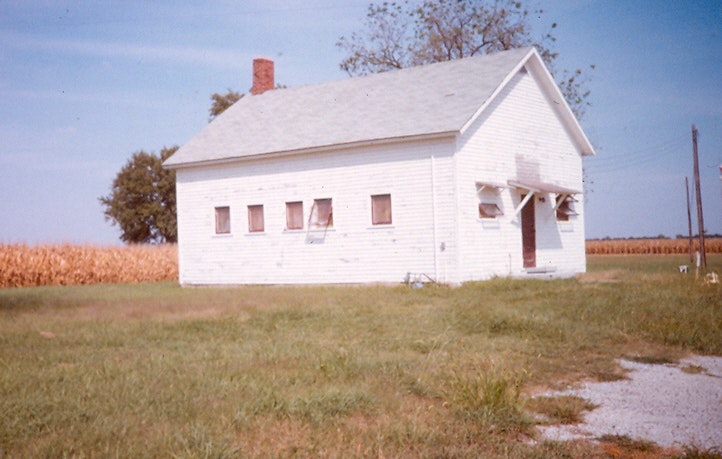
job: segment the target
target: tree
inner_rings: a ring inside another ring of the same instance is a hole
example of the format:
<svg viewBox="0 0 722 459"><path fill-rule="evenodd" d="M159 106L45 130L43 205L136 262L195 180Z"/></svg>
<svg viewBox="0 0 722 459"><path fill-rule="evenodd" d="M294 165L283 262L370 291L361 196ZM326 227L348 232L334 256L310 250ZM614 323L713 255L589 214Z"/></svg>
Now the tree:
<svg viewBox="0 0 722 459"><path fill-rule="evenodd" d="M177 241L176 197L175 188L175 171L162 168L162 162L175 152L179 148L175 146L170 148L163 148L158 155L141 151L134 153L115 178L112 185L111 193L107 196L98 199L105 208L104 213L106 219L119 226L122 232L120 238L126 243L160 243Z"/></svg>
<svg viewBox="0 0 722 459"><path fill-rule="evenodd" d="M234 91L228 87L227 93L223 94L215 93L211 95L211 106L209 110L209 122L212 121L236 102L245 96L245 94ZM286 85L276 84L275 89L283 89L287 87Z"/></svg>
<svg viewBox="0 0 722 459"><path fill-rule="evenodd" d="M520 47L535 46L549 69L557 78L558 85L577 117L582 117L588 104L589 91L584 87L588 77L582 70L557 72L553 63L559 54L550 49L556 39L549 31L537 40L532 39L529 18L541 15L544 11L540 9L527 10L520 1L508 0L427 0L421 3L405 0L401 2L386 2L369 5L364 30L352 33L350 37L340 37L337 45L349 54L339 66L350 75L361 75L491 53Z"/></svg>
<svg viewBox="0 0 722 459"><path fill-rule="evenodd" d="M179 148L178 147L163 148L158 155L141 151L134 153L115 178L109 195L98 199L105 208L104 213L105 218L121 228L121 240L130 243L177 243L177 228L175 178L175 171L162 168L162 163ZM245 95L229 89L226 94L214 93L211 97L212 102L209 111L211 121Z"/></svg>
<svg viewBox="0 0 722 459"><path fill-rule="evenodd" d="M226 94L215 93L211 95L212 104L209 110L209 121L211 121L222 113L237 101L244 97L244 94L234 91L229 88Z"/></svg>

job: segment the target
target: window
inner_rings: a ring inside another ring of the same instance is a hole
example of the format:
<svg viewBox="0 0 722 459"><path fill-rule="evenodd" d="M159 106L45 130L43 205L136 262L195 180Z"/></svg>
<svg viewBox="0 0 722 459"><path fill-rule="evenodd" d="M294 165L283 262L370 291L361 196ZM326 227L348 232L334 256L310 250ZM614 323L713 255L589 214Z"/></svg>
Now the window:
<svg viewBox="0 0 722 459"><path fill-rule="evenodd" d="M558 221L568 221L570 216L574 216L579 215L574 208L574 204L575 200L571 196L567 196L558 206L556 212L556 217Z"/></svg>
<svg viewBox="0 0 722 459"><path fill-rule="evenodd" d="M490 218L492 219L503 215L503 213L496 203L480 203L478 207L479 209L479 218Z"/></svg>
<svg viewBox="0 0 722 459"><path fill-rule="evenodd" d="M311 212L309 224L310 229L324 229L329 227L333 227L333 220L332 199L329 198L325 199L315 199Z"/></svg>
<svg viewBox="0 0 722 459"><path fill-rule="evenodd" d="M303 202L286 202L286 230L303 229Z"/></svg>
<svg viewBox="0 0 722 459"><path fill-rule="evenodd" d="M215 234L230 234L230 209L227 205L223 207L215 207Z"/></svg>
<svg viewBox="0 0 722 459"><path fill-rule="evenodd" d="M375 225L392 224L392 219L391 198L390 194L385 194L381 195L371 195L372 213L372 224Z"/></svg>
<svg viewBox="0 0 722 459"><path fill-rule="evenodd" d="M264 220L263 205L248 205L248 232L264 232Z"/></svg>

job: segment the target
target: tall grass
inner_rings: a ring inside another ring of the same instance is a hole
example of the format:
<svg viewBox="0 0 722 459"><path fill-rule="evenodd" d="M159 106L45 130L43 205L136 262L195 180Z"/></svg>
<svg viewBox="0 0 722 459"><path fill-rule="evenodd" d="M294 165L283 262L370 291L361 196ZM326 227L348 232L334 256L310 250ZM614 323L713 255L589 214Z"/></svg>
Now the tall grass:
<svg viewBox="0 0 722 459"><path fill-rule="evenodd" d="M523 380L520 375L509 374L508 370L492 365L485 365L470 375L465 372L456 372L448 376L449 389L445 396L453 405L458 413L469 420L482 422L497 431L511 431L518 432L523 431L532 423L527 414L523 412L520 400Z"/></svg>
<svg viewBox="0 0 722 459"><path fill-rule="evenodd" d="M459 288L353 287L262 287L183 289L172 283L0 289L0 456L17 457L478 457L507 458L558 457L606 457L596 444L528 442L535 436L527 402L531 390L616 372L615 358L632 355L675 358L692 351L722 355L722 290L690 275L682 276L674 269L677 261L651 257L633 264L628 257L590 257L590 272L580 278L550 281L518 281L503 279L465 284ZM571 419L577 409L556 401L557 416ZM714 267L722 263L722 258L711 257Z"/></svg>
<svg viewBox="0 0 722 459"><path fill-rule="evenodd" d="M177 250L176 245L133 245L118 247L103 247L87 245L74 245L70 244L29 246L24 244L0 244L0 287L18 287L48 285L62 285L108 283L126 283L153 282L178 279Z"/></svg>

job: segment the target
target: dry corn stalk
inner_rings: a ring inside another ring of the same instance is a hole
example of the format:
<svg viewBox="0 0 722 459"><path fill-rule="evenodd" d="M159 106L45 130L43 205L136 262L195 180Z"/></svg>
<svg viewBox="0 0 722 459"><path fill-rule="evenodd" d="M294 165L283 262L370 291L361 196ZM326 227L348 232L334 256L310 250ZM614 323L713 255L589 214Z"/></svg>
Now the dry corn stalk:
<svg viewBox="0 0 722 459"><path fill-rule="evenodd" d="M586 253L591 255L610 254L624 255L647 254L685 254L689 253L689 243L688 239L610 239L606 240L594 240L586 242ZM705 248L707 253L722 253L722 238L710 238L705 241ZM693 241L693 250L696 251L699 247L698 241Z"/></svg>
<svg viewBox="0 0 722 459"><path fill-rule="evenodd" d="M99 247L99 246L69 244L29 246L25 244L0 244L0 287L16 287L46 285L60 285L106 283L133 283L178 279L177 245L136 245Z"/></svg>

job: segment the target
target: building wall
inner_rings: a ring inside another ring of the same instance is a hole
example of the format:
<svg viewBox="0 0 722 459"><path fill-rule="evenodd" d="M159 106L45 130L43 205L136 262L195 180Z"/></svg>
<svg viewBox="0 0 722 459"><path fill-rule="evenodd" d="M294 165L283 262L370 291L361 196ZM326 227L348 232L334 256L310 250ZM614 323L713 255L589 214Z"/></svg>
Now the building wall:
<svg viewBox="0 0 722 459"><path fill-rule="evenodd" d="M521 198L522 190L508 187L477 192L476 182L494 182L505 185L508 180L532 180L552 183L572 189L582 190L582 160L570 138L531 74L524 71L518 73L494 102L458 139L459 151L455 158L459 215L458 223L460 251L459 264L459 280L483 279L493 276L524 276L520 217L512 215ZM556 270L555 275L568 275L585 270L583 203L582 195L576 195L579 202L573 203L579 215L565 222L557 221L553 208L555 195L546 193L535 196L537 255L537 266ZM496 203L504 215L492 220L479 218L478 205L480 201Z"/></svg>
<svg viewBox="0 0 722 459"><path fill-rule="evenodd" d="M177 181L180 281L184 284L237 284L402 282L408 273L425 274L443 281L452 276L455 245L455 190L452 184L454 139L410 142L284 157L248 160L220 165L177 169ZM333 227L323 231L307 231L308 219L314 199L331 198L333 202ZM392 224L375 226L371 222L371 194L391 194ZM303 201L304 230L286 230L286 202ZM264 205L265 230L261 233L248 233L247 205ZM229 234L215 234L215 210L219 206L230 206L231 230Z"/></svg>

